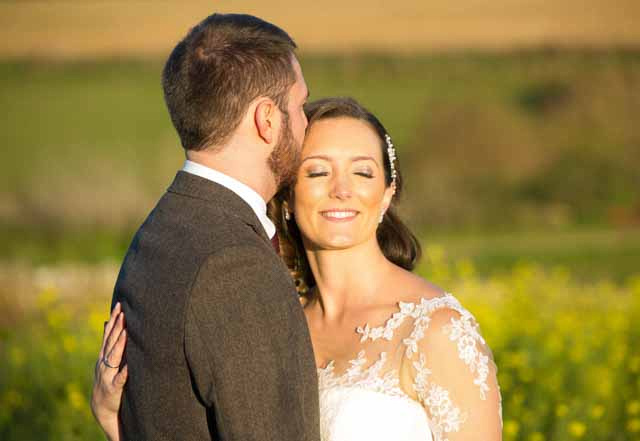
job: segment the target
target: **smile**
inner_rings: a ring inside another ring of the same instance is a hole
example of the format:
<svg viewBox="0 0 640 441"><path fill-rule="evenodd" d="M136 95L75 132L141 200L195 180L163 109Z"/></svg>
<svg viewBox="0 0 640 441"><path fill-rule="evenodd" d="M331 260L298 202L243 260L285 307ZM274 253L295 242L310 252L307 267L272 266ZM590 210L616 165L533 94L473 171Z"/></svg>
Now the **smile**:
<svg viewBox="0 0 640 441"><path fill-rule="evenodd" d="M320 212L323 217L329 220L336 221L344 221L353 219L360 212L353 210L329 210Z"/></svg>

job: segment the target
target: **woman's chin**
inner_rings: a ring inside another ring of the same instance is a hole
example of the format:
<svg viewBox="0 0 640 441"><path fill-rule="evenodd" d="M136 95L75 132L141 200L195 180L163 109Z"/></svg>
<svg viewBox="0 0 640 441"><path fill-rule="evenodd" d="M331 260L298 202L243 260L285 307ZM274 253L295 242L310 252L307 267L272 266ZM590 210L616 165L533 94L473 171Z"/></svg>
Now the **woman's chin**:
<svg viewBox="0 0 640 441"><path fill-rule="evenodd" d="M359 242L353 236L349 235L340 234L336 234L329 237L324 237L317 241L315 245L318 249L331 250L343 250L351 248L356 246Z"/></svg>

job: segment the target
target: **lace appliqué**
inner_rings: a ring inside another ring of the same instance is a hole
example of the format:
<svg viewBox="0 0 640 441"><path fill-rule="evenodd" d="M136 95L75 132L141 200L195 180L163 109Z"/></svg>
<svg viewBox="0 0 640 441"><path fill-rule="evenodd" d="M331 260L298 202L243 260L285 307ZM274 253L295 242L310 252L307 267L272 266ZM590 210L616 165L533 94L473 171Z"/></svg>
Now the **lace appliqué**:
<svg viewBox="0 0 640 441"><path fill-rule="evenodd" d="M405 318L413 314L415 309L415 304L411 303L399 302L399 306L400 310L392 315L383 326L375 327L371 328L367 322L364 327L360 326L356 328L356 332L361 335L360 343L365 343L369 338L372 342L380 338L384 338L389 341L393 338L394 330L400 327Z"/></svg>
<svg viewBox="0 0 640 441"><path fill-rule="evenodd" d="M433 427L434 441L449 441L444 437L446 433L455 432L459 431L461 424L467 420L467 413L461 413L460 409L454 406L447 390L434 383L430 383L428 378L431 372L426 366L425 356L422 353L418 361L412 363L417 372L414 384L414 388L419 398L429 410L432 418Z"/></svg>
<svg viewBox="0 0 640 441"><path fill-rule="evenodd" d="M489 373L489 369L488 365L489 357L481 352L478 348L478 344L483 346L487 344L478 331L478 325L469 312L462 314L461 319L451 318L451 324L443 327L443 332L449 336L450 340L457 343L459 357L468 365L472 373L476 374L474 381L475 385L479 386L481 399L485 400L489 388L486 382Z"/></svg>
<svg viewBox="0 0 640 441"><path fill-rule="evenodd" d="M444 295L430 299L422 298L420 303L404 302L399 302L399 311L393 314L383 326L375 327L370 327L368 323L363 327L357 327L356 332L361 335L360 342L373 341L382 338L390 341L393 338L394 330L401 326L406 317L410 317L414 319L414 327L410 336L402 341L408 346L407 351L407 356L411 357L412 353L417 352L417 343L424 335L424 331L428 326L430 320L429 314L436 309L446 307L457 310L462 314L465 311L457 299L450 293L445 293Z"/></svg>
<svg viewBox="0 0 640 441"><path fill-rule="evenodd" d="M447 434L458 431L469 415L453 404L449 391L434 382L430 381L431 370L426 365L427 361L424 355L419 353L419 342L423 339L431 321L431 316L434 311L443 308L455 310L460 314L460 318L452 317L450 323L441 328L451 341L457 343L458 355L475 375L474 382L480 389L481 398L486 400L486 393L489 389L487 382L489 372L488 357L479 349L487 344L479 332L479 327L471 313L464 308L452 294L446 293L441 296L428 299L424 298L417 303L399 302L399 310L390 317L382 326L372 327L367 324L356 328L361 343L383 339L389 341L393 339L395 330L399 328L408 317L413 318L413 327L410 335L402 340L407 359L414 359L417 353L420 357L412 362L416 372L413 387L422 405L429 411L434 441L448 441ZM360 387L389 395L403 397L414 402L400 387L397 368L381 374L387 360L386 352L380 353L379 359L365 369L367 360L363 349L354 360L349 361L349 366L343 375L335 375L335 362L331 361L323 368L318 368L319 385L321 391L335 387ZM502 423L502 404L500 400L500 418Z"/></svg>
<svg viewBox="0 0 640 441"><path fill-rule="evenodd" d="M406 397L406 395L399 386L399 378L395 370L390 371L381 376L381 371L387 361L387 354L384 352L380 353L379 359L366 369L363 368L367 361L364 350L360 350L356 359L349 361L350 367L341 375L335 375L335 364L333 360L328 363L326 367L317 369L320 390L336 387L350 387L357 386L369 390L383 393L389 395Z"/></svg>

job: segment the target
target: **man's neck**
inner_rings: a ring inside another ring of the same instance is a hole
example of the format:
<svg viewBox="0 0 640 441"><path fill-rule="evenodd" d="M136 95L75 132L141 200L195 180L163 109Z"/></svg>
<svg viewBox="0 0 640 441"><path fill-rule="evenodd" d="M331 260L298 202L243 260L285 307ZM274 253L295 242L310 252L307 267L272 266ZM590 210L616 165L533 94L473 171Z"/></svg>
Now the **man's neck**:
<svg viewBox="0 0 640 441"><path fill-rule="evenodd" d="M277 190L274 177L265 160L263 164L258 164L256 160L252 161L229 153L227 148L225 148L214 154L207 152L198 152L188 151L186 156L188 160L212 169L224 174L240 182L249 187L257 193L267 202L274 196Z"/></svg>

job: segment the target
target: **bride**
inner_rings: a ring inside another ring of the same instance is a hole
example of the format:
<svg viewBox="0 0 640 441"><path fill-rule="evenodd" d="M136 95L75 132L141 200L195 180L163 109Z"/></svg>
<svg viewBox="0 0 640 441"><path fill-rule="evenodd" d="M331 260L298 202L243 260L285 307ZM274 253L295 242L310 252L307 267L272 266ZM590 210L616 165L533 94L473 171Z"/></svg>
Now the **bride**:
<svg viewBox="0 0 640 441"><path fill-rule="evenodd" d="M402 188L402 180L392 140L377 118L350 98L330 98L311 103L305 109L309 122L296 181L292 188L280 193L272 205L279 232L281 254L296 281L311 336L319 379L321 435L324 441L390 440L407 441L440 441L501 440L502 424L501 398L497 379L497 366L474 318L454 296L411 272L420 254L419 243L395 213L395 205ZM117 417L120 398L128 373L126 366L121 370L96 369L92 409L110 441L119 440ZM126 341L123 316L117 306L106 326L100 359L106 354L111 364L120 364Z"/></svg>

